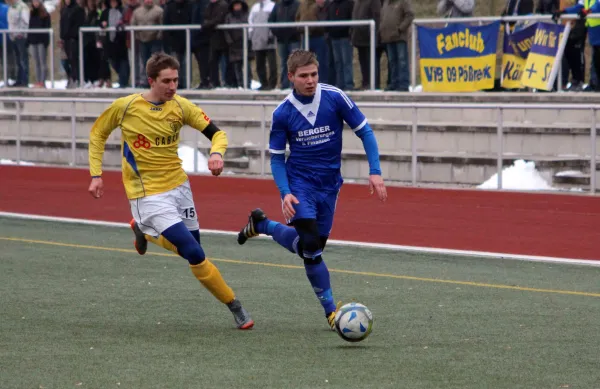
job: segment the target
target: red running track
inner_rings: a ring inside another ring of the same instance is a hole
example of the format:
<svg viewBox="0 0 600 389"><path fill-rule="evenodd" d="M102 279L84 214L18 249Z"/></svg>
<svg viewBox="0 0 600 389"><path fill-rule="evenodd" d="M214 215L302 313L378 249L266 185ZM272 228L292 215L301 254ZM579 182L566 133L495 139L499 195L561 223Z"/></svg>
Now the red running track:
<svg viewBox="0 0 600 389"><path fill-rule="evenodd" d="M332 239L451 249L582 259L600 259L600 197L576 195L542 194L388 187L389 200L383 204L369 195L365 185L344 184L339 199ZM128 202L124 193L119 172L104 172L105 194L101 200L94 199L86 192L90 179L87 170L77 169L16 166L0 166L0 211L121 222L128 222L131 216ZM237 231L245 224L249 210L261 206L273 219L282 220L279 195L273 181L247 178L191 176L190 179L200 219L201 228Z"/></svg>

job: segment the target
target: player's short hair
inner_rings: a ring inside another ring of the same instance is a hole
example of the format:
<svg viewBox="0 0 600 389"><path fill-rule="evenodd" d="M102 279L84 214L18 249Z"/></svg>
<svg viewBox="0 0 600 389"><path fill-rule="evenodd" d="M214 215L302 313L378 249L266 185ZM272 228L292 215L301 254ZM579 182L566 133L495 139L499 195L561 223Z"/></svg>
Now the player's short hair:
<svg viewBox="0 0 600 389"><path fill-rule="evenodd" d="M311 65L316 65L318 69L319 63L316 56L313 52L306 50L301 49L297 49L292 52L288 57L287 64L288 72L293 74L300 67Z"/></svg>
<svg viewBox="0 0 600 389"><path fill-rule="evenodd" d="M146 73L149 78L156 79L161 71L165 69L169 69L180 70L180 64L178 60L174 57L163 52L157 52L152 55L146 64Z"/></svg>

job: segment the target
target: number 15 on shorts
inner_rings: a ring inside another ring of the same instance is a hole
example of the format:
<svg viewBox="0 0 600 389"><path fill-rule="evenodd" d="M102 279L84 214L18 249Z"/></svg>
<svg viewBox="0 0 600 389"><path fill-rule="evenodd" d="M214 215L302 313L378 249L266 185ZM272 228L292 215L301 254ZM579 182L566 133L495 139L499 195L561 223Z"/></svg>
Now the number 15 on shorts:
<svg viewBox="0 0 600 389"><path fill-rule="evenodd" d="M196 216L195 208L193 207L189 207L191 208L187 208L183 209L182 215L184 219L194 219Z"/></svg>

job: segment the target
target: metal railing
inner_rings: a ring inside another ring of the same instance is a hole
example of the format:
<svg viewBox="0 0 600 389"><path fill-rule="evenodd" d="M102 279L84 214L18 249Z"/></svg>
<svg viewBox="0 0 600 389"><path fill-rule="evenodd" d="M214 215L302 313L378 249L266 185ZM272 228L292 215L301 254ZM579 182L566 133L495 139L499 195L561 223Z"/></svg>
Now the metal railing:
<svg viewBox="0 0 600 389"><path fill-rule="evenodd" d="M417 170L418 156L417 146L418 122L417 110L422 109L492 109L496 111L497 119L497 148L496 152L497 164L497 188L502 190L502 174L504 155L503 147L504 135L504 111L514 109L557 110L566 110L589 111L592 115L592 121L590 131L591 148L590 153L590 192L595 193L597 188L596 177L597 153L597 129L596 114L600 109L600 104L590 105L583 107L579 104L532 104L462 103L377 103L361 102L356 104L361 108L367 108L412 109L411 150L411 184L416 187L418 180ZM104 103L108 105L114 101L113 99L101 98L63 98L6 96L0 96L0 102L16 102L16 131L17 163L21 163L21 112L20 103L33 102L58 102L71 104L71 165L76 166L75 159L76 141L76 103ZM281 101L242 101L220 100L190 100L195 104L207 106L212 105L238 106L256 106L261 107L262 114L261 123L261 142L260 146L261 160L261 176L265 176L266 151L268 148L266 122L266 107L276 107ZM194 131L194 150L197 150L199 139L199 131ZM194 151L194 172L197 173L197 153Z"/></svg>
<svg viewBox="0 0 600 389"><path fill-rule="evenodd" d="M49 55L50 59L50 74L51 88L54 88L54 57L55 53L54 36L54 32L51 27L47 29L16 29L0 30L0 34L2 35L2 45L3 57L2 61L3 71L3 76L4 86L7 87L8 85L8 74L7 47L8 39L7 34L16 33L39 34L49 34L49 39L50 51ZM28 60L30 55L27 52Z"/></svg>
<svg viewBox="0 0 600 389"><path fill-rule="evenodd" d="M372 20L358 20L354 21L332 21L292 22L240 24L224 24L217 26L217 29L243 29L243 88L248 90L248 28L296 28L300 27L304 28L304 48L309 50L309 27L321 27L368 26L370 35L370 86L371 90L375 90L375 60L376 38L375 22ZM184 30L186 35L186 48L185 52L186 58L186 82L185 89L191 89L191 40L190 36L192 30L200 30L202 26L196 25L161 25L157 26L125 26L122 30L129 32L131 37L130 56L130 74L132 87L135 87L135 69L138 60L135 55L135 31L179 31ZM79 31L79 43L80 47L79 62L79 69L80 79L83 80L83 52L82 45L84 33L91 33L110 32L117 31L117 27L82 27Z"/></svg>
<svg viewBox="0 0 600 389"><path fill-rule="evenodd" d="M541 15L531 14L533 15L515 16L498 16L476 17L448 18L426 18L414 19L411 25L411 47L410 51L411 69L411 86L413 90L416 86L417 82L417 25L434 24L467 23L476 23L480 24L488 22L489 23L498 21L508 23L512 22L545 21L553 21L552 15ZM561 20L570 21L580 18L577 14L565 14L560 17L559 23ZM557 83L558 91L562 91L562 75L560 69L561 66L559 61L558 74L558 81ZM589 14L586 18L600 18L600 14Z"/></svg>

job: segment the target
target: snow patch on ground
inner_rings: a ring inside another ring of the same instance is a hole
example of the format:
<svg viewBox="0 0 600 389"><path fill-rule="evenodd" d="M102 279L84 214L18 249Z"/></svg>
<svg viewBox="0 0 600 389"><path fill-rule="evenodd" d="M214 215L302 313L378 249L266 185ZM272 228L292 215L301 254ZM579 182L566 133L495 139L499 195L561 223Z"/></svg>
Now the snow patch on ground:
<svg viewBox="0 0 600 389"><path fill-rule="evenodd" d="M549 184L535 168L535 163L531 161L516 160L513 165L502 170L502 188L509 190L551 190L555 189ZM498 177L495 173L492 177L477 187L480 189L497 189L498 187L497 183Z"/></svg>

